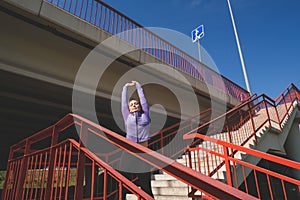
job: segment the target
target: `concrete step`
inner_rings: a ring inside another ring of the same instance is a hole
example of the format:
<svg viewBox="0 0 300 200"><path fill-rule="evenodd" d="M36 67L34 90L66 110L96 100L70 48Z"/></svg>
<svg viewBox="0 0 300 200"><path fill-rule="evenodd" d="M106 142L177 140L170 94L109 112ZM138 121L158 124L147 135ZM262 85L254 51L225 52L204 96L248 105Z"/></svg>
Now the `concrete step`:
<svg viewBox="0 0 300 200"><path fill-rule="evenodd" d="M152 180L151 182L152 188L156 187L157 188L164 187L168 188L173 187L177 188L181 187L183 188L187 188L187 184L184 183L180 181L176 180Z"/></svg>
<svg viewBox="0 0 300 200"><path fill-rule="evenodd" d="M174 187L170 188L166 187L152 187L152 191L155 196L183 196L187 197L188 193L188 188L186 187Z"/></svg>
<svg viewBox="0 0 300 200"><path fill-rule="evenodd" d="M192 198L185 197L181 196L155 196L155 200L191 200Z"/></svg>
<svg viewBox="0 0 300 200"><path fill-rule="evenodd" d="M177 179L169 175L164 173L165 174L155 174L154 177L154 181L157 180L177 180Z"/></svg>
<svg viewBox="0 0 300 200"><path fill-rule="evenodd" d="M189 200L192 199L187 197L188 193L188 188L187 184L184 183L169 175L165 173L161 174L154 174L154 180L151 181L152 187L152 191L154 195L156 200Z"/></svg>
<svg viewBox="0 0 300 200"><path fill-rule="evenodd" d="M155 179L151 181L152 187L152 191L155 197L155 200L188 200L192 199L187 197L188 193L188 186L184 183L167 174L156 174L152 177ZM134 200L138 198L135 195L131 194L127 194L126 199L129 200Z"/></svg>
<svg viewBox="0 0 300 200"><path fill-rule="evenodd" d="M154 199L157 200L190 200L193 198L190 198L182 196L154 196ZM127 200L136 200L138 199L135 195L131 194L127 194L126 197Z"/></svg>

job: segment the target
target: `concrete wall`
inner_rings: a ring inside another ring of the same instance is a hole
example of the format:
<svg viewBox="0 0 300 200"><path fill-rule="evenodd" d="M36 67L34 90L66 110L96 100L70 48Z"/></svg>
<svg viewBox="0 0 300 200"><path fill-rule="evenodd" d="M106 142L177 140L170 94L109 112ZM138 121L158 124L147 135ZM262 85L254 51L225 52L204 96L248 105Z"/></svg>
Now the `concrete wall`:
<svg viewBox="0 0 300 200"><path fill-rule="evenodd" d="M300 147L299 143L300 139L300 125L299 127L300 121L300 112L299 110L292 126L290 130L285 144L285 148L287 153L287 157L292 160L298 162L300 162ZM296 179L300 180L300 171L298 170L292 170L293 177L298 178Z"/></svg>

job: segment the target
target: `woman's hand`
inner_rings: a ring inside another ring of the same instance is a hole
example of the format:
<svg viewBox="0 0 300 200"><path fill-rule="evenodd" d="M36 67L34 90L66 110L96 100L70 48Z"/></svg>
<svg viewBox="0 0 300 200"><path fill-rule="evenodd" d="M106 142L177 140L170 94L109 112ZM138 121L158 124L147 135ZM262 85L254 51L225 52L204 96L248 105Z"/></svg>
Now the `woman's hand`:
<svg viewBox="0 0 300 200"><path fill-rule="evenodd" d="M130 82L134 85L136 85L137 81L132 80L132 82Z"/></svg>
<svg viewBox="0 0 300 200"><path fill-rule="evenodd" d="M137 82L138 81L131 81L131 82L124 84L127 86L135 86Z"/></svg>

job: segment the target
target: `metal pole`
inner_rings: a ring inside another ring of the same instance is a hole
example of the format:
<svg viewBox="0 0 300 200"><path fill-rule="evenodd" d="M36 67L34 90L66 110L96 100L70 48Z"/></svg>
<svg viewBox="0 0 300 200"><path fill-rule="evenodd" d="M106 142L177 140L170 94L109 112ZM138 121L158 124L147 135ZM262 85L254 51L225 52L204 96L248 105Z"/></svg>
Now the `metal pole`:
<svg viewBox="0 0 300 200"><path fill-rule="evenodd" d="M198 53L200 64L202 61L201 53L200 42L200 37L198 40Z"/></svg>
<svg viewBox="0 0 300 200"><path fill-rule="evenodd" d="M227 0L228 5L231 17L233 27L234 31L237 44L240 57L240 59L242 66L244 76L247 89L251 96L251 92L249 83L246 70L243 57L241 48L240 46L238 34L236 28L235 22L232 11L230 1L231 0Z"/></svg>

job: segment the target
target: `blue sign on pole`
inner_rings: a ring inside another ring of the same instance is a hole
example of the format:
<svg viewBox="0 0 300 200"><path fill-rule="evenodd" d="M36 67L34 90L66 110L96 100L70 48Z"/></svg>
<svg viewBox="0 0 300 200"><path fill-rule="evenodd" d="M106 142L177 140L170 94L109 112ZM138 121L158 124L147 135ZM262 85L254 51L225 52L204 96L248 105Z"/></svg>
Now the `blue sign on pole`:
<svg viewBox="0 0 300 200"><path fill-rule="evenodd" d="M201 25L199 26L191 32L192 38L192 42L195 42L200 39L204 36L204 27L205 26Z"/></svg>

